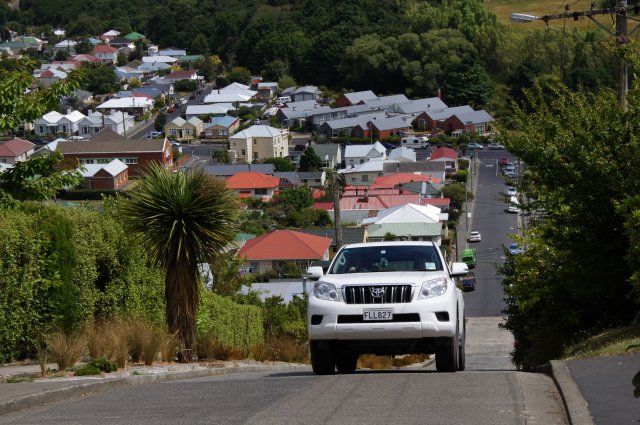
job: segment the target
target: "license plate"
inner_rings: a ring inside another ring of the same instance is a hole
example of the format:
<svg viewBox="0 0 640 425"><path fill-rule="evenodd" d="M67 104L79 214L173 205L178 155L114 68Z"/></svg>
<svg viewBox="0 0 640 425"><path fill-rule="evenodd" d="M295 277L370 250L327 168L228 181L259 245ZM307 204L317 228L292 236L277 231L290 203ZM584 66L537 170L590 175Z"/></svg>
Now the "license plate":
<svg viewBox="0 0 640 425"><path fill-rule="evenodd" d="M377 309L375 310L363 310L363 321L371 321L392 320L393 318L393 309Z"/></svg>

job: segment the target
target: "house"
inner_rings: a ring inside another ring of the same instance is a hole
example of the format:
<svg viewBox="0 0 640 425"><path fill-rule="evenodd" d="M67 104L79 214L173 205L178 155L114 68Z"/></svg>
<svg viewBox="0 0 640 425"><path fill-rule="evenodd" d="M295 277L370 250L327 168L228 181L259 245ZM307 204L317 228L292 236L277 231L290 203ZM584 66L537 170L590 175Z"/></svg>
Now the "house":
<svg viewBox="0 0 640 425"><path fill-rule="evenodd" d="M317 86L304 86L298 88L294 90L290 97L291 97L292 102L297 102L311 100L317 100L320 96L320 92Z"/></svg>
<svg viewBox="0 0 640 425"><path fill-rule="evenodd" d="M110 64L114 64L117 62L117 58L119 50L117 48L107 45L98 45L94 47L91 53L94 56L98 58L101 62Z"/></svg>
<svg viewBox="0 0 640 425"><path fill-rule="evenodd" d="M403 103L407 103L409 100L405 95L402 94L398 95L393 95L373 98L371 99L364 99L359 102L359 104L367 106L371 108L376 108L380 110L388 110L393 111L394 105Z"/></svg>
<svg viewBox="0 0 640 425"><path fill-rule="evenodd" d="M446 172L456 172L458 165L458 155L456 150L451 148L444 147L440 147L435 149L431 153L430 162L444 162Z"/></svg>
<svg viewBox="0 0 640 425"><path fill-rule="evenodd" d="M360 125L354 128L354 135L357 137L371 137L374 139L378 140L386 138L390 136L398 136L409 131L412 125L403 117L397 116L379 119L372 119L368 124L368 128L364 128Z"/></svg>
<svg viewBox="0 0 640 425"><path fill-rule="evenodd" d="M165 125L163 130L166 137L179 140L192 140L198 137L205 127L203 121L196 117L192 117L188 121L178 116L170 122Z"/></svg>
<svg viewBox="0 0 640 425"><path fill-rule="evenodd" d="M325 187L326 181L326 171L315 171L313 172L298 172L297 175L300 180L301 184L306 186L312 189L317 188L321 189Z"/></svg>
<svg viewBox="0 0 640 425"><path fill-rule="evenodd" d="M123 111L135 116L140 116L152 108L155 100L144 97L139 97L131 96L133 97L114 98L107 101L96 107L97 110L112 111Z"/></svg>
<svg viewBox="0 0 640 425"><path fill-rule="evenodd" d="M399 188L402 194L405 185L412 182L425 182L437 184L442 183L439 179L427 174L403 173L393 174L380 176L374 179L370 187L371 189L386 188Z"/></svg>
<svg viewBox="0 0 640 425"><path fill-rule="evenodd" d="M368 161L338 171L344 178L347 184L354 186L368 186L378 177L383 175L383 166L386 161L382 158L375 158Z"/></svg>
<svg viewBox="0 0 640 425"><path fill-rule="evenodd" d="M249 163L269 158L282 158L287 155L288 137L288 129L279 129L265 125L254 125L229 137L230 151L232 162L245 162Z"/></svg>
<svg viewBox="0 0 640 425"><path fill-rule="evenodd" d="M176 58L179 56L184 56L187 54L186 50L182 49L168 48L167 49L163 49L158 51L158 55L168 56Z"/></svg>
<svg viewBox="0 0 640 425"><path fill-rule="evenodd" d="M196 105L187 105L186 111L185 113L186 119L190 119L192 117L197 117L204 121L208 121L208 117L223 116L227 114L229 110L233 110L235 109L233 105L229 103L218 103L220 104Z"/></svg>
<svg viewBox="0 0 640 425"><path fill-rule="evenodd" d="M19 162L27 160L35 151L35 145L29 141L18 138L14 138L9 140L0 142L0 164L4 164L13 165Z"/></svg>
<svg viewBox="0 0 640 425"><path fill-rule="evenodd" d="M463 113L472 112L473 108L468 105L438 109L432 109L424 111L417 115L414 121L418 129L431 131L438 129L444 129L444 121L456 113Z"/></svg>
<svg viewBox="0 0 640 425"><path fill-rule="evenodd" d="M34 121L34 133L39 136L53 135L62 134L66 136L70 136L78 133L79 128L79 124L85 117L85 115L78 111L70 111L68 114L64 115L56 111L52 111L39 118Z"/></svg>
<svg viewBox="0 0 640 425"><path fill-rule="evenodd" d="M402 185L403 190L409 191L415 193L421 194L421 202L425 199L431 199L442 198L442 188L444 187L444 183L440 182L436 183L437 179L433 178L429 175L426 176L430 178L425 181L422 179L413 179L410 181L403 182Z"/></svg>
<svg viewBox="0 0 640 425"><path fill-rule="evenodd" d="M150 163L155 162L168 168L173 166L173 160L172 149L168 139L143 139L137 140L125 139L106 128L89 140L75 141L61 141L57 143L57 149L67 159L74 159L83 164L91 164L108 163L114 159L118 159L129 167L128 176L138 176Z"/></svg>
<svg viewBox="0 0 640 425"><path fill-rule="evenodd" d="M68 77L68 73L54 68L47 69L43 69L34 71L34 76L40 86L41 85L47 87L59 81L64 80Z"/></svg>
<svg viewBox="0 0 640 425"><path fill-rule="evenodd" d="M385 112L380 112L376 114L351 117L326 121L320 125L318 132L330 138L342 136L351 136L356 134L354 131L355 128L360 128L369 129L369 122L374 119L385 119ZM369 132L363 137L369 137Z"/></svg>
<svg viewBox="0 0 640 425"><path fill-rule="evenodd" d="M134 117L125 112L112 110L107 115L99 112L90 112L88 115L78 122L78 135L89 138L96 134L103 129L107 128L126 138L127 131L135 126Z"/></svg>
<svg viewBox="0 0 640 425"><path fill-rule="evenodd" d="M131 52L135 51L136 47L133 41L125 37L115 37L110 39L108 45L115 48L119 51L123 51L127 55Z"/></svg>
<svg viewBox="0 0 640 425"><path fill-rule="evenodd" d="M436 97L420 99L413 100L403 103L395 104L393 108L394 112L399 114L416 116L423 112L433 110L440 110L448 107L440 98Z"/></svg>
<svg viewBox="0 0 640 425"><path fill-rule="evenodd" d="M381 210L409 203L419 204L420 199L420 195L405 191L401 194L399 189L395 188L383 189L371 189L359 186L346 186L340 198L341 219L343 223L354 223L361 226L363 220L375 214ZM333 220L335 212L333 208L328 211Z"/></svg>
<svg viewBox="0 0 640 425"><path fill-rule="evenodd" d="M162 55L153 55L151 56L143 56L142 58L142 62L145 63L159 63L172 64L179 61L175 58L170 56Z"/></svg>
<svg viewBox="0 0 640 425"><path fill-rule="evenodd" d="M388 155L389 159L400 162L416 162L416 154L415 150L407 147L402 147L396 148L390 151Z"/></svg>
<svg viewBox="0 0 640 425"><path fill-rule="evenodd" d="M385 161L383 168L384 175L400 173L415 173L431 175L441 181L444 181L446 174L446 163L438 161L432 162L428 161L418 162Z"/></svg>
<svg viewBox="0 0 640 425"><path fill-rule="evenodd" d="M124 36L126 38L134 42L136 41L143 40L146 38L145 35L141 34L137 32L132 32Z"/></svg>
<svg viewBox="0 0 640 425"><path fill-rule="evenodd" d="M128 166L118 159L114 159L107 163L84 164L84 168L81 172L84 179L83 185L85 189L92 190L113 190L120 189L128 184Z"/></svg>
<svg viewBox="0 0 640 425"><path fill-rule="evenodd" d="M312 120L313 115L322 111L328 111L332 108L328 106L321 106L315 101L302 101L300 102L293 102L288 104L284 107L278 109L276 113L276 119L281 123L290 127L300 127L306 129L311 126L308 125Z"/></svg>
<svg viewBox="0 0 640 425"><path fill-rule="evenodd" d="M74 55L75 53L75 47L79 44L75 41L71 40L62 40L54 45L53 52L55 54L60 51L67 51L70 55Z"/></svg>
<svg viewBox="0 0 640 425"><path fill-rule="evenodd" d="M351 118L368 115L386 117L385 111L383 110L365 105L356 105L354 106L350 106L338 108L332 108L328 106L323 106L310 111L309 118L311 120L313 128L319 128L324 122L348 118Z"/></svg>
<svg viewBox="0 0 640 425"><path fill-rule="evenodd" d="M89 54L77 54L69 58L72 61L76 62L92 64L96 64L100 62L99 58L93 55Z"/></svg>
<svg viewBox="0 0 640 425"><path fill-rule="evenodd" d="M344 157L346 167L353 167L359 164L362 164L372 159L386 159L386 148L379 142L375 142L374 144L366 145L349 145L345 146Z"/></svg>
<svg viewBox="0 0 640 425"><path fill-rule="evenodd" d="M133 78L137 79L141 82L143 80L145 75L145 71L135 67L122 66L124 67L115 67L115 74L119 81L125 80L130 83Z"/></svg>
<svg viewBox="0 0 640 425"><path fill-rule="evenodd" d="M256 91L246 90L221 89L212 92L204 97L203 103L208 104L214 103L243 104L247 103L252 100L257 93Z"/></svg>
<svg viewBox="0 0 640 425"><path fill-rule="evenodd" d="M314 149L314 151L322 161L323 165L322 164L323 169L335 169L341 165L342 161L342 156L340 146L336 144L327 143L323 144L311 143L310 147Z"/></svg>
<svg viewBox="0 0 640 425"><path fill-rule="evenodd" d="M406 204L378 211L376 216L363 219L361 224L367 227L367 242L383 241L386 234L392 234L398 237L409 240L426 241L430 241L441 245L443 224L440 220L441 213L439 208L431 205L421 205L408 203Z"/></svg>
<svg viewBox="0 0 640 425"><path fill-rule="evenodd" d="M262 164L232 164L210 165L205 165L203 168L204 172L210 175L226 179L240 172L256 172L272 176L274 175L274 165L270 163L266 163Z"/></svg>
<svg viewBox="0 0 640 425"><path fill-rule="evenodd" d="M249 197L262 199L264 201L270 201L274 195L278 193L280 189L280 178L253 171L247 172L239 172L226 179L226 187L234 191L241 198L245 198Z"/></svg>
<svg viewBox="0 0 640 425"><path fill-rule="evenodd" d="M312 262L320 260L329 260L329 250L333 239L290 230L277 230L249 240L238 251L237 256L244 258L248 261L251 272L260 273L282 270L286 264L293 264L303 271L307 269Z"/></svg>
<svg viewBox="0 0 640 425"><path fill-rule="evenodd" d="M278 90L278 82L259 82L256 86L257 93L256 95L256 99L262 101L267 101L273 98Z"/></svg>
<svg viewBox="0 0 640 425"><path fill-rule="evenodd" d="M165 76L165 79L174 82L182 80L188 80L197 82L202 78L197 75L196 70L181 70L172 72Z"/></svg>
<svg viewBox="0 0 640 425"><path fill-rule="evenodd" d="M358 104L359 103L364 100L374 99L378 97L371 90L363 91L340 94L334 105L337 107L344 107Z"/></svg>
<svg viewBox="0 0 640 425"><path fill-rule="evenodd" d="M464 133L471 134L475 133L481 135L488 133L490 128L490 123L494 121L493 117L484 110L476 111L461 113L455 113L444 121L444 132L451 133L455 131L461 131Z"/></svg>
<svg viewBox="0 0 640 425"><path fill-rule="evenodd" d="M217 141L228 141L229 136L237 132L240 124L240 118L225 115L221 117L212 117L211 122L204 124L204 137L208 139L214 139Z"/></svg>

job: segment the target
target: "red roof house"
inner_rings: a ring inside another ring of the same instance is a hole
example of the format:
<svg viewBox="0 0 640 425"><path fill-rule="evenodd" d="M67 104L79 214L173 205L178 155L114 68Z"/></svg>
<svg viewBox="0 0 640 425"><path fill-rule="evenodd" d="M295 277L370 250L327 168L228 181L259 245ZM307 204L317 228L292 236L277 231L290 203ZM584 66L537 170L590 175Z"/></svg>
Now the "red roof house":
<svg viewBox="0 0 640 425"><path fill-rule="evenodd" d="M18 138L16 138L6 141L0 143L0 163L9 164L13 165L18 162L27 160L33 153L35 149L35 145L29 141Z"/></svg>
<svg viewBox="0 0 640 425"><path fill-rule="evenodd" d="M270 200L274 195L278 193L280 186L280 178L256 172L238 172L226 180L226 187L235 191L241 198L252 197L260 197L264 200Z"/></svg>
<svg viewBox="0 0 640 425"><path fill-rule="evenodd" d="M313 261L329 259L329 250L332 239L289 230L277 230L249 240L242 246L237 255L248 260L251 272L263 272L273 270L281 270L286 263L293 263L304 271Z"/></svg>
<svg viewBox="0 0 640 425"><path fill-rule="evenodd" d="M412 182L428 182L437 184L442 182L439 179L427 174L403 173L397 173L395 174L385 175L376 177L370 188L374 189L377 188L393 188L401 184Z"/></svg>
<svg viewBox="0 0 640 425"><path fill-rule="evenodd" d="M457 170L458 156L457 151L454 149L446 147L440 147L431 151L431 156L429 161L441 161L445 162L445 171L449 172Z"/></svg>
<svg viewBox="0 0 640 425"><path fill-rule="evenodd" d="M108 45L98 45L92 50L91 54L98 58L103 62L109 62L115 64L117 60L118 51L119 50L115 48Z"/></svg>

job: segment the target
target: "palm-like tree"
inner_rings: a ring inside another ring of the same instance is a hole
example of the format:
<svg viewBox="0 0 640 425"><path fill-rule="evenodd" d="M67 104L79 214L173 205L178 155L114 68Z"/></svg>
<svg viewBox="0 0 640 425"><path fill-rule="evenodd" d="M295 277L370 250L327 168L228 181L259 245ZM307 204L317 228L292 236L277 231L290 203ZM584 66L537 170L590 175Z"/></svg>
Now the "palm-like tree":
<svg viewBox="0 0 640 425"><path fill-rule="evenodd" d="M151 258L166 271L165 294L167 323L169 331L176 334L183 349L180 354L180 361L191 361L195 346L195 328L200 287L198 264L202 262L211 262L236 234L236 221L237 203L234 193L225 188L224 182L206 174L201 170L173 173L159 165L152 165L144 173L138 185L122 203L119 210L123 217L124 225L137 235L141 248L148 252Z"/></svg>

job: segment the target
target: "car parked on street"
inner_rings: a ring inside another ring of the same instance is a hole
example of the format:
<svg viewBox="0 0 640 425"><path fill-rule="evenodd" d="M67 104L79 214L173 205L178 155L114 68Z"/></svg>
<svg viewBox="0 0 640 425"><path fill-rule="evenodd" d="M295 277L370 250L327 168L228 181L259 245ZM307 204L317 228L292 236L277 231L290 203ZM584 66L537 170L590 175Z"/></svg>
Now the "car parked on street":
<svg viewBox="0 0 640 425"><path fill-rule="evenodd" d="M510 186L507 189L507 196L511 197L513 196L517 196L517 191L514 187Z"/></svg>
<svg viewBox="0 0 640 425"><path fill-rule="evenodd" d="M468 274L460 278L459 277L459 281L462 291L474 291L476 286L476 278L474 273L473 272L469 272Z"/></svg>
<svg viewBox="0 0 640 425"><path fill-rule="evenodd" d="M472 230L469 235L468 241L471 242L480 242L481 240L481 234L479 231L473 230Z"/></svg>
<svg viewBox="0 0 640 425"><path fill-rule="evenodd" d="M313 282L308 301L308 327L312 370L319 375L354 372L361 354L391 355L412 354L435 354L436 371L441 372L453 372L465 369L465 331L464 298L454 279L468 274L468 267L463 263L453 263L450 268L436 243L423 241L396 241L392 242L375 242L344 245L336 255L325 273L322 267L308 267L307 278Z"/></svg>
<svg viewBox="0 0 640 425"><path fill-rule="evenodd" d="M516 255L522 253L523 251L519 246L517 243L511 243L508 248L508 252L512 255Z"/></svg>
<svg viewBox="0 0 640 425"><path fill-rule="evenodd" d="M491 150L500 150L504 149L504 146L500 144L496 143L489 143L487 146L488 149Z"/></svg>
<svg viewBox="0 0 640 425"><path fill-rule="evenodd" d="M484 148L485 147L481 144L475 142L471 142L467 144L467 148L470 150L483 150Z"/></svg>

